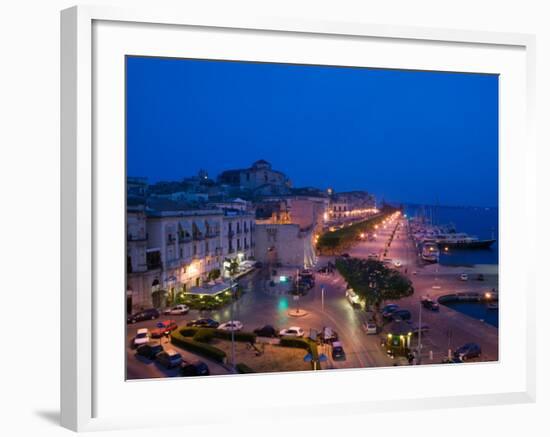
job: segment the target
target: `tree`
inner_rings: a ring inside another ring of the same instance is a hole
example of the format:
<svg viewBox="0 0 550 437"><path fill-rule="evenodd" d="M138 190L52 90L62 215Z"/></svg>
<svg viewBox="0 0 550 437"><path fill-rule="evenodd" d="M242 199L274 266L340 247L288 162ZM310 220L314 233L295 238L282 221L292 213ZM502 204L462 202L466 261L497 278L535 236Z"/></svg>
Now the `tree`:
<svg viewBox="0 0 550 437"><path fill-rule="evenodd" d="M397 270L386 267L383 263L377 260L368 260L356 258L339 258L336 262L336 267L347 282L350 288L352 288L365 304L365 309L374 309L375 315L375 319L379 318L381 308L383 303L388 300L395 300L412 295L415 292L411 281Z"/></svg>

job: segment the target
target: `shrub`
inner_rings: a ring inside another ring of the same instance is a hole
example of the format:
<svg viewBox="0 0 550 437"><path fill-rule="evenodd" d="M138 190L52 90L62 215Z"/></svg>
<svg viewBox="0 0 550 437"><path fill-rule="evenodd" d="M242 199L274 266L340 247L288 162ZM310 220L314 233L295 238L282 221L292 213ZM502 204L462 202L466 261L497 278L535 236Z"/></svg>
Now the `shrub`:
<svg viewBox="0 0 550 437"><path fill-rule="evenodd" d="M226 357L226 353L222 350L208 344L199 342L185 337L176 330L172 332L171 337L172 343L184 349L214 360L222 363L225 362Z"/></svg>
<svg viewBox="0 0 550 437"><path fill-rule="evenodd" d="M243 374L256 373L254 370L244 363L239 363L235 366L238 373Z"/></svg>

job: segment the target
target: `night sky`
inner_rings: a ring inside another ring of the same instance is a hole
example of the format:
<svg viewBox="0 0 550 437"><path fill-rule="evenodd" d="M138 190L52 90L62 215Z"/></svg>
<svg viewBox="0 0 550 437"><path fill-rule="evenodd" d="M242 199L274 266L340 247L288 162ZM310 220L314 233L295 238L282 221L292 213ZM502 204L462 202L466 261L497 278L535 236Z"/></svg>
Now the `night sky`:
<svg viewBox="0 0 550 437"><path fill-rule="evenodd" d="M294 186L332 187L337 191L366 190L385 200L427 204L489 206L498 206L498 77L493 75L465 74L239 62L127 57L127 175L148 177L150 182L179 179L196 174L199 169L206 169L215 178L222 170L249 167L254 160L265 159L291 178Z"/></svg>

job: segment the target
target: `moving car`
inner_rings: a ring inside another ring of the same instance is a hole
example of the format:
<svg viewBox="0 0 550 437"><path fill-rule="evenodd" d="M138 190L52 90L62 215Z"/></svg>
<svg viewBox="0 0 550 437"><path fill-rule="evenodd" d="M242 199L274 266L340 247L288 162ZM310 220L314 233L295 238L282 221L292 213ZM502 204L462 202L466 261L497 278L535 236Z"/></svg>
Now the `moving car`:
<svg viewBox="0 0 550 437"><path fill-rule="evenodd" d="M164 367L169 368L173 368L178 366L184 361L181 355L176 351L172 349L167 349L157 355L156 356L156 361Z"/></svg>
<svg viewBox="0 0 550 437"><path fill-rule="evenodd" d="M127 317L127 323L131 323L131 324L142 321L148 320L152 320L156 319L160 317L160 313L156 309L152 308L151 309L147 309L134 314Z"/></svg>
<svg viewBox="0 0 550 437"><path fill-rule="evenodd" d="M291 327L284 329L282 329L279 333L280 336L285 337L303 337L304 335L304 331L301 327L297 327L293 326L295 327Z"/></svg>
<svg viewBox="0 0 550 437"><path fill-rule="evenodd" d="M336 361L342 361L346 360L346 355L341 342L334 342L332 345L332 352L331 350L332 359Z"/></svg>
<svg viewBox="0 0 550 437"><path fill-rule="evenodd" d="M149 332L150 331L146 328L139 328L132 344L136 347L148 343L150 339Z"/></svg>
<svg viewBox="0 0 550 437"><path fill-rule="evenodd" d="M338 335L336 331L335 331L330 327L323 327L323 328L319 334L319 340L323 343L330 343L334 342L338 340Z"/></svg>
<svg viewBox="0 0 550 437"><path fill-rule="evenodd" d="M410 320L411 318L411 313L409 310L403 309L398 309L391 314L391 317L393 321L401 321Z"/></svg>
<svg viewBox="0 0 550 437"><path fill-rule="evenodd" d="M177 329L178 325L174 320L165 320L158 323L155 328L151 329L150 334L152 338L159 338L163 336L163 335L167 335L173 331Z"/></svg>
<svg viewBox="0 0 550 437"><path fill-rule="evenodd" d="M266 325L261 328L258 328L253 331L257 336L262 337L276 337L277 333L274 327L270 325Z"/></svg>
<svg viewBox="0 0 550 437"><path fill-rule="evenodd" d="M424 308L434 311L438 311L439 309L439 303L432 299L432 298L426 296L421 298L421 303Z"/></svg>
<svg viewBox="0 0 550 437"><path fill-rule="evenodd" d="M137 355L142 356L151 360L155 359L159 353L164 351L163 347L160 343L156 342L148 342L150 343L143 344L138 347L136 353Z"/></svg>
<svg viewBox="0 0 550 437"><path fill-rule="evenodd" d="M190 362L183 361L180 366L180 376L204 376L211 375L207 364L202 361L198 361Z"/></svg>
<svg viewBox="0 0 550 437"><path fill-rule="evenodd" d="M184 315L188 313L190 309L187 305L181 304L165 310L164 313L166 315Z"/></svg>
<svg viewBox="0 0 550 437"><path fill-rule="evenodd" d="M485 280L483 273L482 275L481 273L477 275L477 280L480 281L484 281L484 278Z"/></svg>
<svg viewBox="0 0 550 437"><path fill-rule="evenodd" d="M238 321L228 321L218 326L218 329L231 332L233 331L235 332L240 331L243 327L243 326L242 322Z"/></svg>
<svg viewBox="0 0 550 437"><path fill-rule="evenodd" d="M468 281L468 275L466 273L462 273L459 278L462 281Z"/></svg>
<svg viewBox="0 0 550 437"><path fill-rule="evenodd" d="M202 318L204 319L198 319L188 322L186 326L191 327L200 327L213 328L217 328L220 324L216 321L212 319Z"/></svg>
<svg viewBox="0 0 550 437"><path fill-rule="evenodd" d="M377 324L373 322L369 322L365 324L364 327L366 334L370 335L374 335L377 334L378 330Z"/></svg>
<svg viewBox="0 0 550 437"><path fill-rule="evenodd" d="M457 349L454 353L455 357L463 361L470 360L468 359L479 357L481 354L481 348L478 344L474 343L466 343L466 344Z"/></svg>

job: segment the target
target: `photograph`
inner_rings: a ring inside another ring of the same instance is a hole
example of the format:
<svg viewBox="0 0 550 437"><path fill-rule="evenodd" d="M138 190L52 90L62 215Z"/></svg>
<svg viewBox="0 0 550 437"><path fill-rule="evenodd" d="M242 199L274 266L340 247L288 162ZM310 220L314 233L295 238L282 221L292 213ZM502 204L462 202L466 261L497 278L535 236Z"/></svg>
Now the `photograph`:
<svg viewBox="0 0 550 437"><path fill-rule="evenodd" d="M126 253L125 327L126 380L296 372L318 372L401 366L466 366L499 361L499 74L390 69L373 66L323 65L125 55Z"/></svg>

